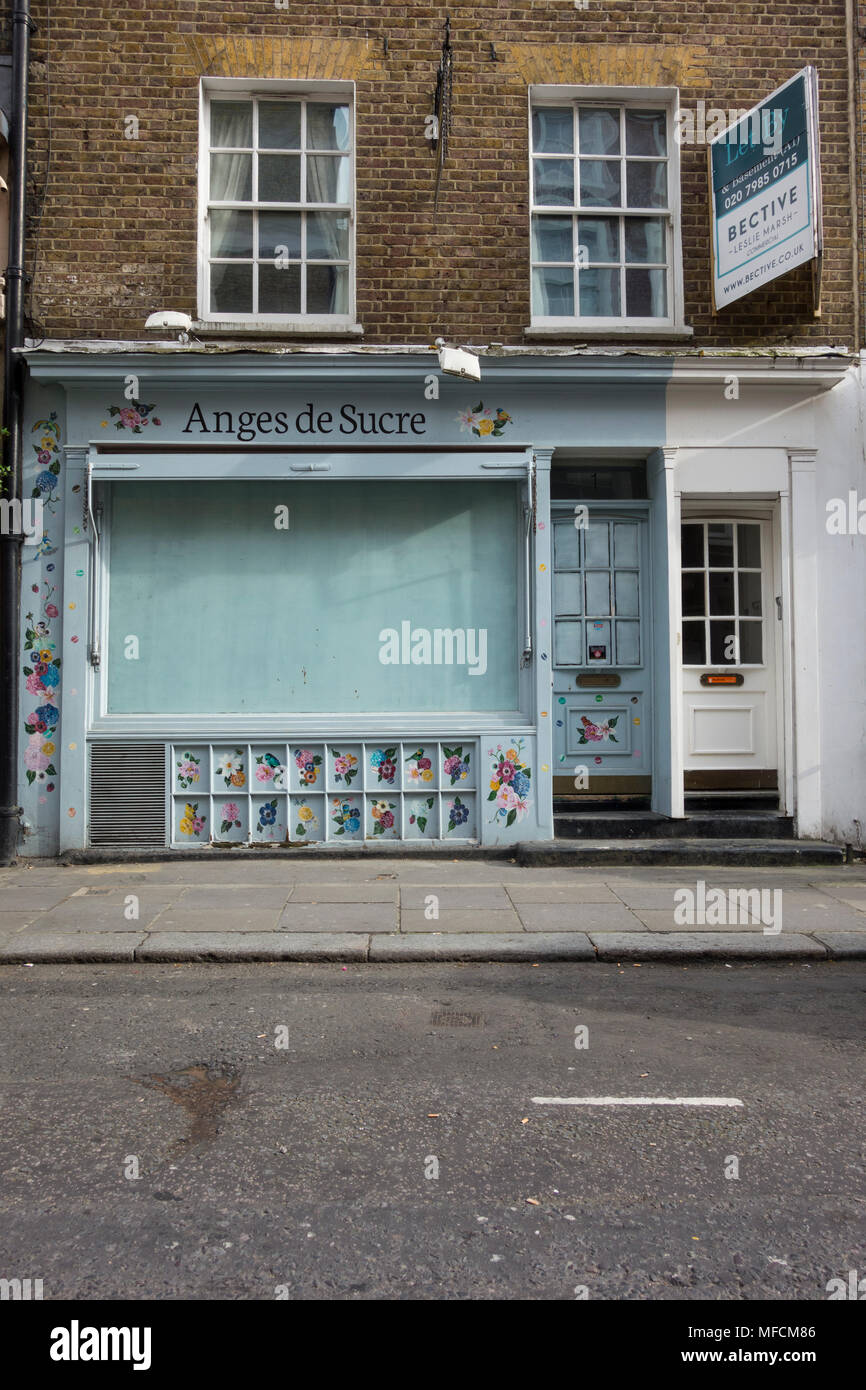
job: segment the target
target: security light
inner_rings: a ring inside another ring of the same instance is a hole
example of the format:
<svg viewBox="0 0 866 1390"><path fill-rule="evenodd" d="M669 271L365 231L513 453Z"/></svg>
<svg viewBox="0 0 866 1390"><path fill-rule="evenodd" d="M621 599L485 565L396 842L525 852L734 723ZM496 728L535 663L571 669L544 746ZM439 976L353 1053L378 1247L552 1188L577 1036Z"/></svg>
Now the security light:
<svg viewBox="0 0 866 1390"><path fill-rule="evenodd" d="M190 316L184 313L170 310L161 310L151 314L146 321L145 329L175 329L181 332L188 332L192 325L192 320Z"/></svg>
<svg viewBox="0 0 866 1390"><path fill-rule="evenodd" d="M446 347L444 339L440 337L435 340L435 345L437 349L440 369L445 373L464 378L480 381L481 377L480 359L474 354L463 349Z"/></svg>

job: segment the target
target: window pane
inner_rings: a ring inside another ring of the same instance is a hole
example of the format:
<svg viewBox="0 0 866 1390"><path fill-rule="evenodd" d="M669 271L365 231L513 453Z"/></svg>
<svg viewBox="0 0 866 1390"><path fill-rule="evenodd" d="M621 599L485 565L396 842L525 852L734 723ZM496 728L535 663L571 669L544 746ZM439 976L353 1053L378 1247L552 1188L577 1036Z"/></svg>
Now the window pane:
<svg viewBox="0 0 866 1390"><path fill-rule="evenodd" d="M666 167L665 163L627 161L627 206L636 208L645 207L667 207L667 190Z"/></svg>
<svg viewBox="0 0 866 1390"><path fill-rule="evenodd" d="M615 621L616 645L616 662L620 665L637 665L640 661L640 622Z"/></svg>
<svg viewBox="0 0 866 1390"><path fill-rule="evenodd" d="M620 163L616 161L592 160L580 160L580 202L582 206L621 206L621 182Z"/></svg>
<svg viewBox="0 0 866 1390"><path fill-rule="evenodd" d="M347 157L307 156L307 201L311 203L347 203L349 199L349 161Z"/></svg>
<svg viewBox="0 0 866 1390"><path fill-rule="evenodd" d="M591 522L587 530L583 532L585 540L584 544L585 562L586 566L602 566L606 567L609 563L609 529L607 523L603 522Z"/></svg>
<svg viewBox="0 0 866 1390"><path fill-rule="evenodd" d="M637 565L639 560L638 526L633 523L614 523L614 563L621 566L626 565Z"/></svg>
<svg viewBox="0 0 866 1390"><path fill-rule="evenodd" d="M537 204L574 205L574 168L572 160L549 159L537 159L533 161L534 171L534 199Z"/></svg>
<svg viewBox="0 0 866 1390"><path fill-rule="evenodd" d="M581 108L579 112L579 146L581 154L590 154L607 155L620 153L620 113L618 109L603 109Z"/></svg>
<svg viewBox="0 0 866 1390"><path fill-rule="evenodd" d="M701 622L684 622L682 626L683 636L683 665L706 665L705 640L705 624Z"/></svg>
<svg viewBox="0 0 866 1390"><path fill-rule="evenodd" d="M703 572L682 574L682 612L684 616L703 616L705 612L705 600L704 577Z"/></svg>
<svg viewBox="0 0 866 1390"><path fill-rule="evenodd" d="M619 317L621 313L620 274L619 269L591 269L581 268L579 275L580 315L588 317Z"/></svg>
<svg viewBox="0 0 866 1390"><path fill-rule="evenodd" d="M533 270L533 313L538 316L564 316L575 317L573 274L571 267L561 269L547 268Z"/></svg>
<svg viewBox="0 0 866 1390"><path fill-rule="evenodd" d="M666 114L662 111L641 111L627 110L625 119L626 125L626 153L632 155L649 156L666 154Z"/></svg>
<svg viewBox="0 0 866 1390"><path fill-rule="evenodd" d="M263 264L259 266L259 313L296 314L300 312L300 266L295 264L277 268L272 265Z"/></svg>
<svg viewBox="0 0 866 1390"><path fill-rule="evenodd" d="M605 616L611 613L610 587L610 579L608 571L588 571L585 576L586 604L586 613L590 616Z"/></svg>
<svg viewBox="0 0 866 1390"><path fill-rule="evenodd" d="M299 259L301 254L301 212L261 212L258 219L259 225L259 235L258 256L271 260L277 256L277 247L286 247L287 251L282 254L290 259Z"/></svg>
<svg viewBox="0 0 866 1390"><path fill-rule="evenodd" d="M699 524L684 524L681 528L681 562L684 567L702 566L704 562L703 535L703 526Z"/></svg>
<svg viewBox="0 0 866 1390"><path fill-rule="evenodd" d="M581 590L581 578L579 574L568 572L559 572L554 575L554 610L558 615L569 614L578 614L582 613Z"/></svg>
<svg viewBox="0 0 866 1390"><path fill-rule="evenodd" d="M348 314L348 268L328 265L307 266L307 314Z"/></svg>
<svg viewBox="0 0 866 1390"><path fill-rule="evenodd" d="M579 531L570 520L566 522L555 522L554 537L554 543L555 565L557 569L562 568L576 569L580 566L579 549Z"/></svg>
<svg viewBox="0 0 866 1390"><path fill-rule="evenodd" d="M737 528L738 534L738 564L740 568L759 569L761 564L760 531L760 526L755 524L739 524Z"/></svg>
<svg viewBox="0 0 866 1390"><path fill-rule="evenodd" d="M763 664L762 645L762 623L755 621L740 622L740 662L748 664Z"/></svg>
<svg viewBox="0 0 866 1390"><path fill-rule="evenodd" d="M582 663L583 632L583 623L567 621L556 621L555 627L556 643L556 661L558 665L578 665Z"/></svg>
<svg viewBox="0 0 866 1390"><path fill-rule="evenodd" d="M215 147L235 147L250 148L252 144L252 105L250 101L234 102L214 101L211 106L211 145Z"/></svg>
<svg viewBox="0 0 866 1390"><path fill-rule="evenodd" d="M631 317L654 317L663 318L667 316L667 272L662 269L627 269L626 274L626 283L627 315Z"/></svg>
<svg viewBox="0 0 866 1390"><path fill-rule="evenodd" d="M259 180L258 195L260 200L266 202L300 202L300 156L290 155L259 155Z"/></svg>
<svg viewBox="0 0 866 1390"><path fill-rule="evenodd" d="M586 248L581 253L582 259L591 263L602 262L617 262L619 258L619 219L608 217L580 217L578 221L578 234L579 248Z"/></svg>
<svg viewBox="0 0 866 1390"><path fill-rule="evenodd" d="M259 131L258 137L259 147L274 149L300 149L301 111L300 102L280 102L260 101L258 105Z"/></svg>
<svg viewBox="0 0 866 1390"><path fill-rule="evenodd" d="M629 217L625 219L625 235L626 261L630 263L666 263L665 225L661 218L637 218Z"/></svg>
<svg viewBox="0 0 866 1390"><path fill-rule="evenodd" d="M252 197L252 154L211 154L211 174L210 197L212 201L250 201Z"/></svg>
<svg viewBox="0 0 866 1390"><path fill-rule="evenodd" d="M732 640L736 632L736 623L732 620L710 621L710 660L712 665L733 665L738 664L736 643Z"/></svg>
<svg viewBox="0 0 866 1390"><path fill-rule="evenodd" d="M612 664L612 653L610 644L611 632L611 626L610 621L604 622L587 622L586 627L586 661L591 664Z"/></svg>
<svg viewBox="0 0 866 1390"><path fill-rule="evenodd" d="M537 153L573 153L573 109L569 107L536 108L532 112L532 130L533 150Z"/></svg>
<svg viewBox="0 0 866 1390"><path fill-rule="evenodd" d="M250 313L252 309L252 264L213 264L211 268L211 283L210 312L215 313Z"/></svg>
<svg viewBox="0 0 866 1390"><path fill-rule="evenodd" d="M228 210L212 209L209 216L211 246L210 251L211 257L252 257L252 213Z"/></svg>
<svg viewBox="0 0 866 1390"><path fill-rule="evenodd" d="M349 255L349 218L346 214L318 212L307 214L307 236L306 257L312 260L347 260Z"/></svg>
<svg viewBox="0 0 866 1390"><path fill-rule="evenodd" d="M758 572L747 572L738 574L739 598L739 611L742 616L750 616L757 617L762 616L761 576Z"/></svg>
<svg viewBox="0 0 866 1390"><path fill-rule="evenodd" d="M326 103L307 103L307 128L306 143L307 149L323 150L332 149L347 150L349 146L349 106Z"/></svg>
<svg viewBox="0 0 866 1390"><path fill-rule="evenodd" d="M636 572L624 571L618 571L615 575L615 608L618 616L627 617L637 616L639 612L638 591L638 576Z"/></svg>
<svg viewBox="0 0 866 1390"><path fill-rule="evenodd" d="M532 261L551 261L572 263L573 258L573 219L569 216L536 216L532 216Z"/></svg>
<svg viewBox="0 0 866 1390"><path fill-rule="evenodd" d="M709 523L708 528L708 561L710 566L733 566L733 542L732 525L728 523Z"/></svg>
<svg viewBox="0 0 866 1390"><path fill-rule="evenodd" d="M727 571L710 571L708 579L710 615L734 615L734 593L733 572Z"/></svg>

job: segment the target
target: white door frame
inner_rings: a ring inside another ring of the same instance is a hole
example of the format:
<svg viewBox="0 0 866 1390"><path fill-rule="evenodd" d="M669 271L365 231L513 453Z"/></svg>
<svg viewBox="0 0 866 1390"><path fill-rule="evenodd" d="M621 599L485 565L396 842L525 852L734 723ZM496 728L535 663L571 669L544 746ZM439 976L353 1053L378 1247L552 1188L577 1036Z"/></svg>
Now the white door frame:
<svg viewBox="0 0 866 1390"><path fill-rule="evenodd" d="M774 602L777 596L781 601L781 622L776 614L769 614L773 635L773 658L775 663L776 719L776 755L780 811L788 815L793 814L793 788L790 734L792 728L790 692L791 688L790 637L790 562L786 566L787 529L784 525L785 509L778 501L737 496L705 498L694 494L680 495L679 526L692 518L720 518L749 521L761 520L768 523L770 544L767 559L771 567L770 588ZM684 752L685 724L680 718L680 744L675 753L676 775L681 781L684 777ZM682 703L683 679L682 645L678 644L676 697ZM677 566L681 574L681 558L678 545Z"/></svg>

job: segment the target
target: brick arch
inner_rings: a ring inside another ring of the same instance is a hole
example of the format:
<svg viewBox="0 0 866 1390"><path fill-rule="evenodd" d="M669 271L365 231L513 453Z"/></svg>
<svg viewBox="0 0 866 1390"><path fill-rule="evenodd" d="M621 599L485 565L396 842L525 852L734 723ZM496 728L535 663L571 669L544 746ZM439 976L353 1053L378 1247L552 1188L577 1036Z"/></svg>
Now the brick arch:
<svg viewBox="0 0 866 1390"><path fill-rule="evenodd" d="M361 76L382 75L382 44L373 40L325 37L301 38L270 38L265 36L197 35L184 36L187 55L197 75L259 79L332 80L353 80Z"/></svg>
<svg viewBox="0 0 866 1390"><path fill-rule="evenodd" d="M501 52L507 63L515 69L527 84L560 84L606 86L680 86L696 89L708 88L710 84L707 68L710 55L706 47L689 45L617 44L518 44L502 45Z"/></svg>

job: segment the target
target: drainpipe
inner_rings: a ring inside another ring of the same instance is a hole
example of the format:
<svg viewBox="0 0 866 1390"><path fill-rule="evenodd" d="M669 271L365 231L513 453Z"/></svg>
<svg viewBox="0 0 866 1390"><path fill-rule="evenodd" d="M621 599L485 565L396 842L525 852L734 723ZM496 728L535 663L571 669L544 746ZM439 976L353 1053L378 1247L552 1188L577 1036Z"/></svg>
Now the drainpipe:
<svg viewBox="0 0 866 1390"><path fill-rule="evenodd" d="M859 88L858 77L859 69L856 53L854 0L846 0L845 14L848 76L849 175L849 180L852 215L852 272L854 296L854 352L858 353L861 346L861 291L859 282L860 234L859 222L861 214L858 181L859 153L857 134L858 130Z"/></svg>
<svg viewBox="0 0 866 1390"><path fill-rule="evenodd" d="M28 76L30 23L29 0L12 0L12 107L9 131L10 187L9 263L6 272L6 329L4 351L4 383L2 460L5 470L1 480L6 498L22 502L19 508L8 508L5 534L0 534L0 865L12 862L16 856L21 808L17 803L21 553L23 539L22 452L24 365L16 351L24 342L24 261Z"/></svg>

